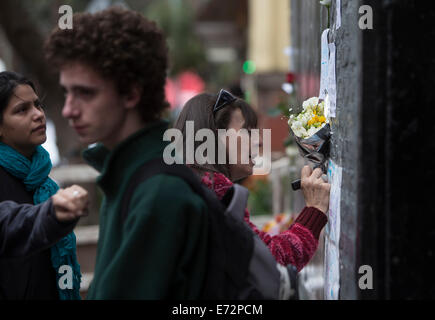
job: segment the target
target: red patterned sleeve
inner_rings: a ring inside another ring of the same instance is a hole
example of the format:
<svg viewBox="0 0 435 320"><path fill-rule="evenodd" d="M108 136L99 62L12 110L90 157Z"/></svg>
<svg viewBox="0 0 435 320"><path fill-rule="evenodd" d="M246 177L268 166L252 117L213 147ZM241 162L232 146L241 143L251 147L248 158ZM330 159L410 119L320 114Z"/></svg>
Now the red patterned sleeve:
<svg viewBox="0 0 435 320"><path fill-rule="evenodd" d="M296 220L289 229L277 235L273 236L261 231L250 221L248 209L245 212L245 220L253 230L265 243L269 248L276 259L279 263L284 265L291 264L299 271L308 263L313 256L317 248L319 236L322 229L327 224L327 216L317 209L310 207L305 207L299 215Z"/></svg>
<svg viewBox="0 0 435 320"><path fill-rule="evenodd" d="M262 239L271 251L273 255L279 263L284 265L291 264L296 267L299 271L308 263L313 256L317 248L319 236L322 229L327 224L327 216L317 209L312 207L305 207L294 222L289 229L275 236L271 236L268 234L259 230L250 220L249 210L245 210L245 220L256 234ZM207 173L202 176L202 182L216 193L219 199L223 197L226 191L232 186L232 182L222 174L218 173Z"/></svg>

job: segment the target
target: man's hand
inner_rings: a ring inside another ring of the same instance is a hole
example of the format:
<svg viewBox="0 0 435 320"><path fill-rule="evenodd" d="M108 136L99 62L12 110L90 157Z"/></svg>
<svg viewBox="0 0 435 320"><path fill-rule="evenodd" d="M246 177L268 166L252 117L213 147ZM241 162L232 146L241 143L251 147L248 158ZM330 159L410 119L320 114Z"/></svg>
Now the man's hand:
<svg viewBox="0 0 435 320"><path fill-rule="evenodd" d="M303 192L307 208L308 207L314 207L326 214L328 210L329 205L329 201L330 189L331 185L323 180L322 177L323 173L321 169L317 167L314 171L307 165L302 168L301 175L301 188Z"/></svg>
<svg viewBox="0 0 435 320"><path fill-rule="evenodd" d="M52 200L56 216L59 221L64 222L71 221L88 214L88 206L89 202L88 197L88 192L80 186L74 185L65 189L59 189L57 193L52 196Z"/></svg>

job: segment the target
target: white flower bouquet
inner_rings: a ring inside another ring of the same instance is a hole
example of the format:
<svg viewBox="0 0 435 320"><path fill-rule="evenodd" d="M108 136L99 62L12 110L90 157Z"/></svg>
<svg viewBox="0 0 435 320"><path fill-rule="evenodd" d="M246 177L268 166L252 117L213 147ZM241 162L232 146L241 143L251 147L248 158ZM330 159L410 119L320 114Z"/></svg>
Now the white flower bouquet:
<svg viewBox="0 0 435 320"><path fill-rule="evenodd" d="M308 138L312 136L323 128L328 122L325 113L325 101L321 100L316 97L312 97L302 103L303 110L296 116L293 114L291 114L288 123L294 134L299 138L304 139ZM290 113L292 110L290 108Z"/></svg>
<svg viewBox="0 0 435 320"><path fill-rule="evenodd" d="M304 158L315 164L315 167L320 167L326 173L326 160L329 154L329 140L331 135L328 116L328 111L324 101L316 97L312 97L303 102L302 107L302 111L298 114L292 114L293 109L290 109L290 117L288 123L298 146L301 154ZM296 190L300 188L300 179L292 183L293 190Z"/></svg>

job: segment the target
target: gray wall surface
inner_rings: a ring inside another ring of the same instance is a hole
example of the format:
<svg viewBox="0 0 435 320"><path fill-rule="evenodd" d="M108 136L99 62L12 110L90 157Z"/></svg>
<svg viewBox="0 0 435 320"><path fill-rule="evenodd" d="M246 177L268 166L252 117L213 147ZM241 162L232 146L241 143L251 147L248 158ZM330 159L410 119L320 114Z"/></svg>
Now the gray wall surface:
<svg viewBox="0 0 435 320"><path fill-rule="evenodd" d="M357 299L359 290L357 274L358 266L356 247L358 232L358 218L357 214L358 190L359 161L360 155L359 135L361 123L360 118L362 79L361 31L358 26L358 12L360 1L349 1L343 0L341 4L341 27L336 31L336 1L332 1L331 14L331 26L329 36L329 43L335 43L336 49L336 83L337 97L336 118L331 118L331 127L333 134L331 140L331 159L342 168L341 201L341 211L340 260L340 299Z"/></svg>
<svg viewBox="0 0 435 320"><path fill-rule="evenodd" d="M354 299L358 298L357 259L356 245L358 232L357 200L358 194L358 163L360 155L359 147L360 115L362 83L361 78L361 31L358 26L358 12L360 1L347 1L343 0L341 4L341 27L336 31L336 2L332 1L330 12L330 29L328 43L335 43L336 49L336 83L337 97L336 118L331 118L331 126L332 132L330 157L338 166L342 167L341 210L340 260L340 299ZM320 56L321 34L323 30L327 28L327 10L316 1L291 0L291 8L292 46L296 49L296 53L293 57L292 64L298 76L299 99L303 100L319 94L320 72ZM324 263L323 259L316 256L310 264ZM323 298L323 292L312 296L318 298ZM313 270L317 272L322 269L318 266ZM319 247L319 251L324 255L323 248ZM307 273L306 278L316 275Z"/></svg>

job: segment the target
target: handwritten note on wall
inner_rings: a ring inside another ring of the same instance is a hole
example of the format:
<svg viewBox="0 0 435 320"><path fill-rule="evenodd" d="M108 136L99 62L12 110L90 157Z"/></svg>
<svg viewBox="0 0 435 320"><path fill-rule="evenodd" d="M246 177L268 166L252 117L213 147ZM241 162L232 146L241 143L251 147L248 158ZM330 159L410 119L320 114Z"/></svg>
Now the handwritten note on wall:
<svg viewBox="0 0 435 320"><path fill-rule="evenodd" d="M329 46L329 51L328 74L328 90L327 88L329 99L330 104L329 115L331 117L335 117L336 115L336 72L335 68L336 54L336 48L334 43L331 43L327 46Z"/></svg>
<svg viewBox="0 0 435 320"><path fill-rule="evenodd" d="M325 281L324 290L324 298L328 300L338 300L339 296L340 281L339 252L340 228L340 206L341 192L342 172L342 168L337 165L331 160L329 160L328 169L328 179L331 184L330 200L328 216L328 223L325 230L325 260L324 277Z"/></svg>
<svg viewBox="0 0 435 320"><path fill-rule="evenodd" d="M319 98L324 100L327 94L328 80L328 70L329 56L328 37L329 29L325 29L322 34L321 39L321 78L320 83Z"/></svg>

